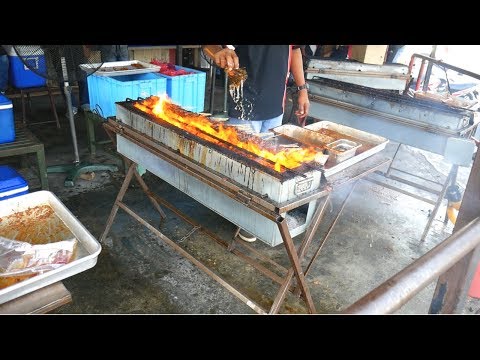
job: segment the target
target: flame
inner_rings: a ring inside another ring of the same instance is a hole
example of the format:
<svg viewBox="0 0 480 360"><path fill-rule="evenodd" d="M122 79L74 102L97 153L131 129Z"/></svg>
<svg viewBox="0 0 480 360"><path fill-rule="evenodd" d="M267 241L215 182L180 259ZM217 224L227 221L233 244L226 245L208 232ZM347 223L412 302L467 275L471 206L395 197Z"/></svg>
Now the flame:
<svg viewBox="0 0 480 360"><path fill-rule="evenodd" d="M223 123L212 122L208 117L195 113L186 111L171 102L166 95L161 97L153 96L140 102L136 102L133 106L143 111L186 131L210 142L224 146L224 142L245 150L260 157L268 160L274 163L274 169L278 172L282 172L282 167L289 169L295 169L303 164L314 160L318 153L313 147L303 148L291 148L278 151L266 148L260 138L249 135L233 126L224 125Z"/></svg>

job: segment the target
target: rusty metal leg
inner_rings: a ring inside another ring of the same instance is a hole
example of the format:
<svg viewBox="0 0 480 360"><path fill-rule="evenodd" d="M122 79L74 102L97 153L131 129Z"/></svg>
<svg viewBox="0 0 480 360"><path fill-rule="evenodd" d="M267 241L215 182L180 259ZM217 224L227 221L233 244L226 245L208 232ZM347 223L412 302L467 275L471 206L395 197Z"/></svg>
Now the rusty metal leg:
<svg viewBox="0 0 480 360"><path fill-rule="evenodd" d="M420 240L422 242L424 241L430 229L431 224L434 220L439 208L441 205L445 196L447 189L454 174L455 172L456 174L456 168L458 171L458 166L454 165L452 165L451 169L443 186L433 210L432 211L426 225L423 233Z"/></svg>
<svg viewBox="0 0 480 360"><path fill-rule="evenodd" d="M298 252L300 259L304 259L303 258L321 222L325 213L328 204L330 200L330 193L328 195L318 200L319 202L309 225L305 233L304 238L298 250Z"/></svg>
<svg viewBox="0 0 480 360"><path fill-rule="evenodd" d="M296 278L302 294L307 305L308 313L316 313L315 307L308 287L306 282L300 262L299 257L294 245L288 229L287 223L285 218L278 218L277 222L290 262L292 265L292 269L288 273L286 278L270 310L270 313L276 313L284 299L287 290L294 274Z"/></svg>
<svg viewBox="0 0 480 360"><path fill-rule="evenodd" d="M166 214L165 213L160 206L153 196L151 192L143 179L137 171L135 171L134 174L142 189L149 199L152 204L156 209L159 213L161 217L161 219L165 219L166 218Z"/></svg>
<svg viewBox="0 0 480 360"><path fill-rule="evenodd" d="M127 190L133 176L134 172L136 172L136 163L132 162L129 168L126 176L119 192L117 195L116 199L106 224L105 230L100 238L100 242L104 241L112 225L119 208L119 204L120 204Z"/></svg>
<svg viewBox="0 0 480 360"><path fill-rule="evenodd" d="M474 272L477 265L480 251L480 247L477 248L468 254L460 261L439 277L429 310L429 313L459 313L462 311ZM455 233L475 218L480 216L480 150L477 151L464 194L457 220L454 227L453 233Z"/></svg>
<svg viewBox="0 0 480 360"><path fill-rule="evenodd" d="M384 175L384 176L388 178L390 174L390 173L394 160L398 153L402 144L400 142L399 144L390 163L386 172Z"/></svg>
<svg viewBox="0 0 480 360"><path fill-rule="evenodd" d="M134 174L141 188L144 192L152 204L159 213L161 218L161 220L166 218L166 214L165 213L156 200L153 193L151 192L143 179L138 172L139 171L134 171ZM131 169L130 168L130 167L133 162L129 159L123 156L122 157L123 159L127 169ZM128 174L128 170L127 171Z"/></svg>
<svg viewBox="0 0 480 360"><path fill-rule="evenodd" d="M47 86L47 89L50 101L51 106L54 116L57 128L60 129L60 125L57 112L56 110L56 106L54 100L53 94L50 88L50 86Z"/></svg>
<svg viewBox="0 0 480 360"><path fill-rule="evenodd" d="M232 239L227 248L228 251L232 252L234 250L236 243L236 239L241 229L242 228L238 227L237 228L234 234Z"/></svg>
<svg viewBox="0 0 480 360"><path fill-rule="evenodd" d="M335 218L332 222L327 231L327 232L321 241L314 255L310 261L305 271L305 275L306 277L308 273L319 254L325 243L328 238L341 215L349 199L355 188L358 183L358 181L352 185L352 186L349 192L344 200L338 213Z"/></svg>
<svg viewBox="0 0 480 360"><path fill-rule="evenodd" d="M331 195L327 195L323 200L323 204L318 204L309 226L306 232L303 240L297 253L300 260L302 259L309 245L319 226L325 212L326 206ZM288 271L281 286L276 295L271 308L270 309L270 314L274 314L277 313L284 300L291 283L292 283L294 272L293 266ZM291 242L290 233L287 226L285 225L287 233L285 235L280 227L280 233L283 239L283 242L287 248L284 235L288 236ZM299 289L303 292L301 285ZM290 261L293 265L294 261L290 260ZM314 307L312 311L316 311ZM308 307L308 303L305 297L307 304Z"/></svg>

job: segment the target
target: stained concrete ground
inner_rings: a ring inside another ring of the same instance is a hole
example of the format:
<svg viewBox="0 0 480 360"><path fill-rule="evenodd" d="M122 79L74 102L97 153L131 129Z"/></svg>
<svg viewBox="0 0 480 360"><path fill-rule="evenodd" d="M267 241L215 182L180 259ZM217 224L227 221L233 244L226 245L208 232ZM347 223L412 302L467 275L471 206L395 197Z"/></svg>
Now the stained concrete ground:
<svg viewBox="0 0 480 360"><path fill-rule="evenodd" d="M254 311L186 259L179 255L152 233L120 209L94 267L64 280L64 284L72 294L73 302L56 310L60 314L250 314ZM445 203L441 206L425 242L419 241L433 206L362 179L357 186L307 279L318 312L324 314L338 313L435 246L451 234L453 224L444 225ZM125 202L170 238L263 307L270 306L278 286L251 266L212 241L202 231L186 223L163 206L168 218L160 223L158 214L136 184L128 189ZM92 180L78 179L72 188L64 187L65 174L48 174L50 188L97 239L101 236L111 208L124 178L123 171L112 173L99 171ZM29 116L29 127L45 145L47 165L70 163L74 159L69 127L62 98L58 95L56 103L62 126L58 131L53 123L34 126L34 122L52 118L47 97L32 98L32 111ZM230 241L235 229L234 225L149 172L142 177L153 191L226 241ZM444 181L450 168L439 156L403 145L395 162L396 167L436 181ZM95 158L90 156L87 147L84 115L80 112L75 118L81 159L95 163L123 164L111 144L98 146ZM396 313L403 314L427 314L435 285L434 281ZM27 157L26 163L20 163L17 158L0 159L17 168L28 181L32 190L39 187L34 157ZM346 195L348 188L334 193L325 218L314 238L314 246L324 233ZM252 245L284 266L289 263L283 245L271 247L258 240ZM289 294L281 313L306 313L302 301ZM465 308L465 314L479 313L479 300L468 298ZM460 168L458 183L464 188L469 175L470 168ZM101 125L96 125L97 139L108 139ZM383 152L392 156L397 145L391 141ZM15 117L20 120L20 102L14 98ZM217 108L221 110L222 90L217 88Z"/></svg>

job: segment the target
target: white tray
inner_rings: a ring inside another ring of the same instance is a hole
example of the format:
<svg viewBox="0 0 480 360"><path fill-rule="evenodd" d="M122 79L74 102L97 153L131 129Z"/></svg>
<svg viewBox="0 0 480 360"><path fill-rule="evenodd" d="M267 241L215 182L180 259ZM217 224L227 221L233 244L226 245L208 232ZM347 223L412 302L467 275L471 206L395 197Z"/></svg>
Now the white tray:
<svg viewBox="0 0 480 360"><path fill-rule="evenodd" d="M77 240L77 249L75 260L58 268L17 283L0 290L0 304L1 304L26 294L61 280L91 268L96 264L98 256L101 250L101 245L91 234L65 206L54 194L48 191L38 191L1 201L0 202L0 219L7 216L17 214L37 206L48 205L53 209L56 216L62 221ZM0 222L0 237L2 234L2 222ZM59 238L67 235L65 234L58 234ZM7 231L4 225L3 234ZM55 240L64 240L62 237Z"/></svg>
<svg viewBox="0 0 480 360"><path fill-rule="evenodd" d="M304 127L314 131L317 131L323 128L326 128L348 136L353 138L364 146L369 145L372 147L366 151L357 154L350 158L330 167L328 165L324 170L324 174L327 178L332 175L384 149L389 141L389 140L383 137L353 128L332 122L326 121L319 121L306 126Z"/></svg>
<svg viewBox="0 0 480 360"><path fill-rule="evenodd" d="M99 67L101 67L93 73L98 76L116 76L147 73L155 72L159 72L160 68L159 66L137 60L131 60L129 61L124 61L110 62L91 64L81 64L80 68L89 74ZM143 68L137 68L131 65L134 64L138 64L143 66Z"/></svg>

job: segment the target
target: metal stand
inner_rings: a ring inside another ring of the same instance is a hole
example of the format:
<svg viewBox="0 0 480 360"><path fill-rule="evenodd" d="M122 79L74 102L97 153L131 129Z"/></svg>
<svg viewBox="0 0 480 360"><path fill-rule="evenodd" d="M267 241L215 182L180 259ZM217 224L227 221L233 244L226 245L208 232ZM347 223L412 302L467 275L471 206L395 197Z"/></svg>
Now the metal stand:
<svg viewBox="0 0 480 360"><path fill-rule="evenodd" d="M216 69L214 65L210 65L209 73L210 79L210 98L209 109L209 113L213 113L214 107L215 91L216 73Z"/></svg>
<svg viewBox="0 0 480 360"><path fill-rule="evenodd" d="M105 240L110 230L119 208L121 208L136 220L150 230L173 249L196 265L200 269L210 276L257 313L278 313L284 301L288 291L301 296L306 305L308 313L315 313L316 309L305 278L312 265L341 214L349 197L353 190L353 186L326 234L321 240L306 270L301 265L303 259L325 214L326 205L333 189L345 184L354 184L361 178L391 161L377 153L362 163L353 165L336 177L332 176L332 180L314 192L284 204L272 206L264 199L253 196L247 200L243 197L239 197L235 186L228 183L223 180L218 180L212 175L191 161L162 146L153 146L148 143L141 134L123 124L121 125L110 119L104 126L110 138L116 138L109 133L115 133L140 146L165 161L179 166L181 161L181 170L204 182L266 218L276 223L280 232L290 264L288 269L262 254L250 245L236 240L239 231L238 228L231 242L227 242L188 217L166 201L150 191L137 171L137 164L129 159L125 159L129 168L111 211L104 231L100 238L100 243ZM159 204L168 208L185 221L194 226L193 230L199 229L227 250L241 258L278 284L280 288L274 298L270 309L264 309L227 282L180 246L138 215L124 203L123 198L134 175L142 189L159 213L161 218L165 219L165 214ZM287 225L286 218L281 214L316 200L316 209L297 251ZM275 266L273 271L238 249L242 247L264 263ZM295 278L297 287L292 286ZM277 274L281 272L283 276Z"/></svg>
<svg viewBox="0 0 480 360"><path fill-rule="evenodd" d="M393 167L393 162L397 155L402 144L400 142L391 161L391 163L386 172L375 171L376 173L385 177L429 193L438 197L436 201L435 201L402 189L396 186L385 183L381 181L378 181L372 178L368 178L369 181L376 184L390 189L430 204L434 206L420 239L421 242L425 241L427 235L444 198L449 185L455 185L458 169L458 165L452 165L445 182L441 183L426 179L414 174L402 170L397 168ZM392 170L411 176L441 187L441 190L436 190L392 174ZM444 224L448 221L447 215L446 214Z"/></svg>
<svg viewBox="0 0 480 360"><path fill-rule="evenodd" d="M110 172L118 171L118 167L116 165L106 164L95 164L80 162L76 134L73 110L72 108L71 91L68 81L64 81L64 89L68 111L68 116L74 152L74 160L73 164L68 164L56 165L47 167L47 173L67 173L67 176L64 182L64 187L73 187L76 179L81 173L96 171L112 171Z"/></svg>
<svg viewBox="0 0 480 360"><path fill-rule="evenodd" d="M108 219L104 232L100 238L100 242L104 241L108 234L115 218L120 207L136 220L145 226L161 239L174 250L189 260L245 303L251 308L258 313L277 313L285 298L286 293L289 289L294 276L297 280L301 294L307 305L307 309L310 314L316 312L312 297L305 280L305 276L300 265L301 258L295 248L287 226L285 218L279 217L276 222L282 235L287 253L292 266L288 271L287 276L281 282L281 287L276 296L273 304L269 311L267 311L248 298L239 291L216 274L194 257L160 231L143 219L131 209L122 201L131 181L134 175L140 184L142 189L160 214L161 218L165 219L165 215L158 202L165 204L165 202L158 199L157 195L152 193L136 170L137 164L128 160L130 164L127 174L118 194ZM319 207L312 219L312 224L314 224L314 229L310 226L301 245L303 255L309 243L310 243L324 213L326 199L323 199L323 206ZM228 244L217 238L215 240L228 249ZM257 264L257 269L263 269L263 265ZM277 282L281 279L276 275ZM187 217L182 213L184 219ZM251 257L249 261L254 261ZM180 212L176 209L177 214ZM231 243L235 242L234 238ZM284 268L277 264L278 267ZM207 235L211 235L207 231Z"/></svg>
<svg viewBox="0 0 480 360"><path fill-rule="evenodd" d="M212 118L224 119L228 119L228 77L225 73L224 85L223 112L214 112L215 87L216 72L216 68L213 64L210 67L210 88L211 92L210 99L210 106L209 111L212 115Z"/></svg>

